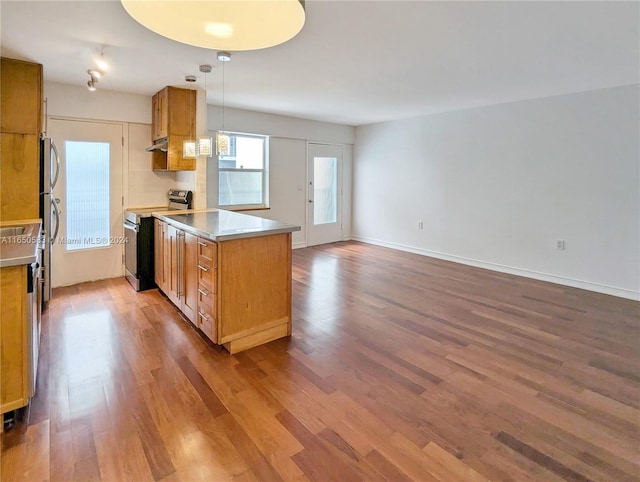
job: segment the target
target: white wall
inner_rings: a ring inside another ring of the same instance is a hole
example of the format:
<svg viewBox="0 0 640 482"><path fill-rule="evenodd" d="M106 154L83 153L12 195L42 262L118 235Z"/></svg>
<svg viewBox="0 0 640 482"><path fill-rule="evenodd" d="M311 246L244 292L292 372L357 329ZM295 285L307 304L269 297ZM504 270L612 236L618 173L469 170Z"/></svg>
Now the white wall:
<svg viewBox="0 0 640 482"><path fill-rule="evenodd" d="M427 116L357 127L354 153L353 220L354 238L447 259L636 299L640 298L640 213L639 90L635 85ZM566 251L555 250L556 239L566 240ZM424 222L424 230L416 229L419 221Z"/></svg>
<svg viewBox="0 0 640 482"><path fill-rule="evenodd" d="M342 145L343 153L343 239L350 239L351 231L351 207L352 157L355 129L351 126L341 125L250 111L225 108L225 130L270 136L269 154L270 210L250 211L246 213L299 225L303 230L293 233L293 247L306 247L306 226L307 145L309 141ZM216 208L218 200L218 171L216 163L210 160L207 165L207 206ZM209 105L207 118L210 132L221 128L222 111L219 106Z"/></svg>

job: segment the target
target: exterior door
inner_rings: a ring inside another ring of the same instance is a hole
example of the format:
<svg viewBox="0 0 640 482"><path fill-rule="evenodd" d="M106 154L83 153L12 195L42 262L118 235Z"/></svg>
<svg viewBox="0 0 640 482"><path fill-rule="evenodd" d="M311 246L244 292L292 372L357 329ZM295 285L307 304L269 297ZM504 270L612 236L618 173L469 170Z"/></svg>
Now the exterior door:
<svg viewBox="0 0 640 482"><path fill-rule="evenodd" d="M61 212L59 231L52 247L52 286L64 286L89 281L124 276L123 255L124 251L123 212L123 125L115 124L67 120L51 118L49 122L50 132L58 147L60 158L60 173L54 194L59 200L58 207Z"/></svg>
<svg viewBox="0 0 640 482"><path fill-rule="evenodd" d="M308 143L307 188L308 201L307 208L307 245L310 246L334 242L342 240L342 190L341 186L342 168L342 146Z"/></svg>

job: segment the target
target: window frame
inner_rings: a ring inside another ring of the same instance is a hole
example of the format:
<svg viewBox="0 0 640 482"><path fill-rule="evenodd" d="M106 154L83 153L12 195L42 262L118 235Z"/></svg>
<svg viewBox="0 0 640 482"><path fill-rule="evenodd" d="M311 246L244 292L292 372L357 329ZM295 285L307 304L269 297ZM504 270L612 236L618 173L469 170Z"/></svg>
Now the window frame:
<svg viewBox="0 0 640 482"><path fill-rule="evenodd" d="M267 135L255 134L231 131L225 131L225 133L231 136L260 139L263 140L263 150L262 154L263 164L263 169L225 168L220 167L220 161L226 159L221 159L219 155L212 156L217 159L218 179L218 195L217 204L220 209L233 211L270 209L269 204L269 147L270 137ZM220 186L220 172L258 172L262 173L262 200L260 203L245 204L220 204L220 198L221 193Z"/></svg>

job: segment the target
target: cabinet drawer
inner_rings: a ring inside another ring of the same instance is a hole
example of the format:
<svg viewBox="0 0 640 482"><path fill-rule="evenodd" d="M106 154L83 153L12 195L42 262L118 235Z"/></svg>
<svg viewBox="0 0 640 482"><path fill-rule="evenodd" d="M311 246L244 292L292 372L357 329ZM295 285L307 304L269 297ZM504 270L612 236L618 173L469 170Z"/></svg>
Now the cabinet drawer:
<svg viewBox="0 0 640 482"><path fill-rule="evenodd" d="M217 243L206 240L202 238L198 238L198 257L199 261L210 266L215 267L217 266Z"/></svg>
<svg viewBox="0 0 640 482"><path fill-rule="evenodd" d="M217 293L217 270L209 265L203 263L199 260L197 265L198 277L198 283L200 286L205 288L213 293Z"/></svg>
<svg viewBox="0 0 640 482"><path fill-rule="evenodd" d="M215 294L205 286L201 285L198 289L198 311L206 312L211 315L215 318L216 313L215 306Z"/></svg>
<svg viewBox="0 0 640 482"><path fill-rule="evenodd" d="M217 334L215 318L209 314L201 311L198 312L199 326L201 331L211 340L217 344Z"/></svg>

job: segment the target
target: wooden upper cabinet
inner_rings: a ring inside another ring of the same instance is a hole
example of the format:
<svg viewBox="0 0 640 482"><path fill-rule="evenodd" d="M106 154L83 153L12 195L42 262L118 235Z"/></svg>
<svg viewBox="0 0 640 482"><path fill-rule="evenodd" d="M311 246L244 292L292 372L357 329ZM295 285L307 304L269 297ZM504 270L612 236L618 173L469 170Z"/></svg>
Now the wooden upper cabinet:
<svg viewBox="0 0 640 482"><path fill-rule="evenodd" d="M152 99L152 142L168 137L168 152L154 152L152 166L154 170L195 170L195 159L187 159L182 156L182 148L184 140L195 139L196 133L195 119L196 115L196 91L169 86L156 93Z"/></svg>
<svg viewBox="0 0 640 482"><path fill-rule="evenodd" d="M42 130L42 120L43 80L42 65L2 57L0 68L0 83L2 115L0 117L0 132L7 133L39 135Z"/></svg>
<svg viewBox="0 0 640 482"><path fill-rule="evenodd" d="M1 96L0 111L1 137L0 156L1 161L0 178L0 220L32 219L39 218L39 135L42 130L42 65L2 57L0 68L0 86Z"/></svg>

